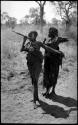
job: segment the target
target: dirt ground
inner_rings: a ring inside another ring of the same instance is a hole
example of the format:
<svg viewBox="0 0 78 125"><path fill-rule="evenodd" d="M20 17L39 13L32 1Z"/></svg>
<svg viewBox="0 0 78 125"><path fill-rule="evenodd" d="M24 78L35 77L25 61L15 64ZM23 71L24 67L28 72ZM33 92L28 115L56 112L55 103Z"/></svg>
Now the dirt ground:
<svg viewBox="0 0 78 125"><path fill-rule="evenodd" d="M52 94L48 99L42 96L42 92L46 91L42 88L43 72L41 72L38 84L38 90L40 101L41 102L37 103L38 106L35 110L33 107L33 100L32 102L33 97L32 92L33 94L33 90L32 86L31 81L28 70L26 65L25 54L18 52L18 57L16 53L14 58L10 57L10 55L7 57L3 58L3 55L1 58L1 123L44 123L55 124L53 123L60 124L64 123L68 124L73 123L77 123L77 51L76 53L77 47L75 46L67 46L64 44L65 45L61 45L61 51L62 49L65 53L66 58L63 61L62 69L60 66L60 70L56 88L56 95L52 96Z"/></svg>

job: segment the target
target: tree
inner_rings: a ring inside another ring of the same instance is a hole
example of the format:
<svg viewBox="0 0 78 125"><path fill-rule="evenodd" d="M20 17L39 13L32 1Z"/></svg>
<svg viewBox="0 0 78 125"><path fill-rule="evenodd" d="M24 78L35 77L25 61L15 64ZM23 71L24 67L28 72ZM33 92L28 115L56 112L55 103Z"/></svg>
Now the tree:
<svg viewBox="0 0 78 125"><path fill-rule="evenodd" d="M40 8L40 19L41 29L42 34L43 32L43 20L44 10L44 6L46 2L47 1L36 1L35 0L36 4L37 2Z"/></svg>
<svg viewBox="0 0 78 125"><path fill-rule="evenodd" d="M29 13L30 16L33 20L32 24L33 23L37 25L39 23L40 19L39 8L30 8Z"/></svg>
<svg viewBox="0 0 78 125"><path fill-rule="evenodd" d="M60 15L62 20L64 20L66 24L66 28L69 28L71 24L71 17L75 7L76 7L76 0L75 2L73 1L55 1L55 5L56 3L57 5L56 9L57 7L57 11Z"/></svg>
<svg viewBox="0 0 78 125"><path fill-rule="evenodd" d="M29 17L31 16L27 15L20 20L20 25L24 25L29 24Z"/></svg>
<svg viewBox="0 0 78 125"><path fill-rule="evenodd" d="M52 24L56 26L58 25L58 20L55 18L52 19Z"/></svg>
<svg viewBox="0 0 78 125"><path fill-rule="evenodd" d="M29 24L29 20L30 16L28 15L27 15L23 18L25 19L24 23L27 24Z"/></svg>
<svg viewBox="0 0 78 125"><path fill-rule="evenodd" d="M22 18L20 21L20 25L23 25L24 24L24 20Z"/></svg>
<svg viewBox="0 0 78 125"><path fill-rule="evenodd" d="M1 15L1 24L5 24L7 20L8 21L9 20L9 16L7 12L3 12Z"/></svg>
<svg viewBox="0 0 78 125"><path fill-rule="evenodd" d="M77 11L74 11L71 18L70 17L72 25L77 26Z"/></svg>
<svg viewBox="0 0 78 125"><path fill-rule="evenodd" d="M10 17L7 12L3 12L1 15L1 24L6 24L7 28L8 27L14 28L17 22L17 19L13 17Z"/></svg>
<svg viewBox="0 0 78 125"><path fill-rule="evenodd" d="M37 16L41 16L39 14L39 9L37 8L32 8L34 7L30 8L29 13L29 15L33 18Z"/></svg>
<svg viewBox="0 0 78 125"><path fill-rule="evenodd" d="M17 19L13 17L9 17L8 21L6 21L6 26L7 26L13 29L15 27L17 23Z"/></svg>

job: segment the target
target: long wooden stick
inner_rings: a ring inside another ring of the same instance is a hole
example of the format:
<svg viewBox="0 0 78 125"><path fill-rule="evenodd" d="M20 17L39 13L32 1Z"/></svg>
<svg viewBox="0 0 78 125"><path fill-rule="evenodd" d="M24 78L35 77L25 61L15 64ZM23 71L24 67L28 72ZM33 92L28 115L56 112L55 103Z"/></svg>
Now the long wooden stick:
<svg viewBox="0 0 78 125"><path fill-rule="evenodd" d="M60 54L64 53L60 51L52 48L46 45L44 45L47 50L47 51L54 52Z"/></svg>
<svg viewBox="0 0 78 125"><path fill-rule="evenodd" d="M24 37L25 35L22 34L15 31L11 31L13 32Z"/></svg>
<svg viewBox="0 0 78 125"><path fill-rule="evenodd" d="M15 31L11 31L13 32L24 37L28 37L26 38L31 39L27 36L22 34Z"/></svg>
<svg viewBox="0 0 78 125"><path fill-rule="evenodd" d="M42 45L44 45L46 50L50 52L55 53L61 54L64 53L60 51L52 48L44 44ZM24 37L28 37L26 38L31 39L29 37L22 34L15 31L12 31L15 33ZM45 41L45 40L44 39L44 41ZM33 44L34 44L34 43L33 42Z"/></svg>

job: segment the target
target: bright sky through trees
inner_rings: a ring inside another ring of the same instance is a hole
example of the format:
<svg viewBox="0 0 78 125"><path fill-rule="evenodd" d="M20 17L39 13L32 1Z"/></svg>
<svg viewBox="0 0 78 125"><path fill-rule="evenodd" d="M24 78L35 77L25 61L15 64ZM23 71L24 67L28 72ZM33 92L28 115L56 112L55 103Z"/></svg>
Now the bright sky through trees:
<svg viewBox="0 0 78 125"><path fill-rule="evenodd" d="M1 13L5 12L9 12L8 13L9 16L17 18L18 23L19 23L19 19L20 20L27 14L29 14L29 9L33 7L35 8L39 7L37 3L34 1L1 1ZM47 22L51 22L52 18L55 18L60 19L60 18L57 13L56 10L55 6L51 4L51 3L47 1L47 2L44 9L45 13L44 18L45 18Z"/></svg>

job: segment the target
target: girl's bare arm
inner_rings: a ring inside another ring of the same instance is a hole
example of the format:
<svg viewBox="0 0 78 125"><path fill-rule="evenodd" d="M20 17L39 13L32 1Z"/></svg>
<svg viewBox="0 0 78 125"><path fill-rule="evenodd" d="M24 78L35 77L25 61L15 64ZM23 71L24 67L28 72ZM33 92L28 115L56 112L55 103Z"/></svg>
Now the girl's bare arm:
<svg viewBox="0 0 78 125"><path fill-rule="evenodd" d="M27 37L25 37L24 36L23 41L22 48L21 46L20 52L24 51L28 51L26 52L30 51L26 48L24 47L26 46L24 46L27 39Z"/></svg>

